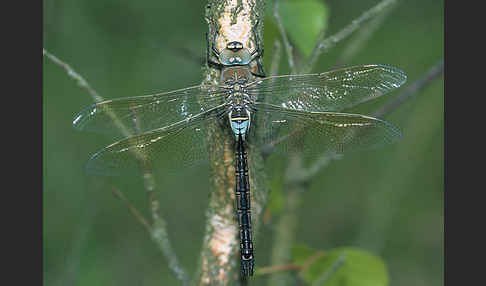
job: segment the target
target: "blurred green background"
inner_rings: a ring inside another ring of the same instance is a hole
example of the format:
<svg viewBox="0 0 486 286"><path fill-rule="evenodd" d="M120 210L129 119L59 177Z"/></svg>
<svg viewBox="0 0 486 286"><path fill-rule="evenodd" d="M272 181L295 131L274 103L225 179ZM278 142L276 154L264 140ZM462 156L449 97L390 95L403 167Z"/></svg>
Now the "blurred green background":
<svg viewBox="0 0 486 286"><path fill-rule="evenodd" d="M349 155L322 170L302 198L297 240L319 250L351 245L368 250L380 256L388 266L391 285L443 285L444 243L443 201L444 179L444 83L441 77L384 118L400 128L404 135L403 140L386 148ZM129 213L124 205L111 194L114 185L125 194L144 214L148 216L142 178L134 176L105 180L89 177L83 173L83 165L91 154L112 142L108 136L74 131L71 124L74 114L94 101L60 68L44 58L43 63L43 207L44 285L180 285L169 273L166 260L155 247L146 231ZM44 0L44 48L64 60L85 77L97 92L106 99L147 94L157 91L167 91L197 84L202 80L201 59L205 54L205 33L208 29L204 17L205 1L181 0L175 1L83 0ZM397 95L444 57L443 0L402 0L376 31L373 36L346 65L381 63L399 67L407 73L408 81L404 87L357 110L363 112L373 111ZM187 171L180 175L160 176L157 181L161 202L161 210L167 221L172 241L182 263L192 272L196 269L204 228L204 215L209 195L209 168L205 166L200 169ZM328 35L332 35L379 1L366 0L325 0L329 10ZM258 266L267 266L273 226L270 222L262 228L257 243ZM325 71L330 69L352 38L340 43L328 53L322 55L313 71ZM265 21L265 64L267 71L271 60L274 35L268 17ZM263 276L250 285L264 285L266 280ZM284 64L279 73L284 74L289 71Z"/></svg>

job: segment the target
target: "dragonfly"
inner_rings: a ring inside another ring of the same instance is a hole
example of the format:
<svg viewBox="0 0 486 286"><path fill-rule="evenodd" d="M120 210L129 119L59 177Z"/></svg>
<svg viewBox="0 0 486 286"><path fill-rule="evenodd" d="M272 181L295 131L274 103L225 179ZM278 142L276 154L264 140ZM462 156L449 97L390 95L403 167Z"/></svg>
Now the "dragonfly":
<svg viewBox="0 0 486 286"><path fill-rule="evenodd" d="M394 142L402 136L400 130L391 123L365 115L346 113L340 111L381 96L401 86L407 80L404 72L392 66L376 64L353 66L320 73L297 75L264 76L260 60L263 54L257 42L252 52L239 41L228 42L221 52L215 48L216 33L210 50L208 38L208 64L220 68L220 80L217 86L202 84L177 90L148 95L105 100L87 107L75 116L72 126L79 130L95 131L124 137L93 154L85 166L89 173L107 175L117 175L123 170L157 169L157 162L163 162L168 170L189 167L208 160L208 140L205 135L211 126L218 125L233 138L235 151L236 210L239 226L241 274L245 276L253 276L255 262L252 238L250 191L247 157L247 145L279 154L298 152L302 157L311 159L332 152L338 154L382 146Z"/></svg>

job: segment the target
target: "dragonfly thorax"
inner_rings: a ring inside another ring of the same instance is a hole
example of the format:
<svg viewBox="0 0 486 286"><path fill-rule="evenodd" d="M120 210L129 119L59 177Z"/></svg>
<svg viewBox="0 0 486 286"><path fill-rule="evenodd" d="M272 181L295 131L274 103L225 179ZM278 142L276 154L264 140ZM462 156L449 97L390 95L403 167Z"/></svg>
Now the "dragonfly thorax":
<svg viewBox="0 0 486 286"><path fill-rule="evenodd" d="M228 91L228 95L226 99L228 104L229 110L228 114L231 127L236 137L241 134L244 140L246 132L250 126L250 116L249 107L251 103L251 99L246 90L246 87L250 79L251 75L249 68L246 66L236 66L232 67L228 67L223 69L221 77L221 82L225 84Z"/></svg>
<svg viewBox="0 0 486 286"><path fill-rule="evenodd" d="M251 77L251 73L248 67L246 66L235 66L231 67L227 67L222 70L221 77L221 82L228 86L233 87L236 85L245 85L250 81Z"/></svg>

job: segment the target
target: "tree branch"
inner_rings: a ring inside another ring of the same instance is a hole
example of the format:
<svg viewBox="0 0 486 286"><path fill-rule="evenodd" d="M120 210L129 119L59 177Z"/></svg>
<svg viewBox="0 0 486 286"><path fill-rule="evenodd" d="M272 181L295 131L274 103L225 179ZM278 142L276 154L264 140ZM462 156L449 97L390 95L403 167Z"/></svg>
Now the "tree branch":
<svg viewBox="0 0 486 286"><path fill-rule="evenodd" d="M48 52L43 47L43 55L45 56L52 61L52 62L61 67L66 71L67 75L77 81L78 85L89 93L95 102L99 102L105 100L100 96L99 96L97 92L93 89L91 87L85 79L79 74L72 69L70 65L69 65L52 54Z"/></svg>
<svg viewBox="0 0 486 286"><path fill-rule="evenodd" d="M359 52L372 36L377 29L382 25L384 21L398 5L389 5L382 10L382 12L372 19L359 30L353 39L350 40L346 45L333 67L338 68L345 64Z"/></svg>
<svg viewBox="0 0 486 286"><path fill-rule="evenodd" d="M199 262L200 266L196 275L197 285L228 285L239 279L239 272L234 271L239 268L239 241L238 223L235 217L235 195L234 138L228 130L228 126L214 125L216 126L208 126L208 153L212 171L211 178L212 191L206 215L207 223ZM206 11L206 20L209 26L209 41L208 48L211 54L213 46L212 40L216 31L218 35L214 42L214 48L219 51L223 50L228 42L238 41L251 50L255 49L256 41L253 31L257 22L256 31L259 39L262 39L264 8L264 0L208 0ZM248 157L251 194L253 237L255 242L261 214L268 197L264 186L263 163L257 152L253 152L249 146ZM212 67L206 67L203 85L218 85L220 78L220 70Z"/></svg>
<svg viewBox="0 0 486 286"><path fill-rule="evenodd" d="M114 188L112 191L114 195L126 204L130 212L144 227L150 233L152 238L168 261L169 267L178 279L182 281L184 285L189 285L189 279L184 269L179 263L176 255L171 246L167 231L167 227L164 219L160 216L159 209L159 203L154 193L156 183L150 170L144 170L145 172L143 179L146 191L148 196L149 206L152 216L152 227L140 213L119 190ZM86 89L96 103L104 100L89 84L86 80L69 65L52 54L43 49L43 55L62 68L66 71L68 76L76 80L81 88ZM108 114L115 124L122 132L127 137L133 135L123 124L114 112L109 112ZM138 153L134 155L142 161L144 158L144 154Z"/></svg>
<svg viewBox="0 0 486 286"><path fill-rule="evenodd" d="M273 14L280 33L282 38L287 56L289 67L291 71L291 73L295 73L296 71L294 60L293 52L293 48L289 41L284 27L281 20L279 10L279 0L274 0L273 3Z"/></svg>
<svg viewBox="0 0 486 286"><path fill-rule="evenodd" d="M274 44L272 62L271 61L270 72L270 76L274 76L278 75L279 65L280 65L281 53L281 42L278 40L276 40Z"/></svg>
<svg viewBox="0 0 486 286"><path fill-rule="evenodd" d="M289 262L288 252L287 254L284 249L290 249L294 241L291 234L295 227L297 218L297 214L296 210L300 207L297 193L308 188L309 183L318 172L334 160L342 158L342 156L337 154L324 154L309 168L304 168L293 155L290 159L285 178L287 192L285 196L286 213L281 216L277 224L275 240L273 247L271 264L276 266L277 262L283 263ZM359 28L361 23L381 12L385 12L385 8L396 1L385 0L373 8L364 13L356 20L335 35L321 42L315 49L307 67L310 71L320 53L333 47L336 43L349 35L355 30ZM413 94L417 93L421 88L435 78L442 69L443 65L442 61L425 75L424 79L412 85L403 95L398 97L395 101L384 107L377 115L382 115L391 111ZM291 279L287 272L274 274L269 281L269 285L285 285L291 283ZM329 279L330 275L341 265L342 261L341 257L329 272L324 275L315 285L320 285ZM373 27L370 27L368 32L363 34L358 41L364 42L368 36L372 33ZM376 20L373 24L376 28L385 16L382 16L380 20ZM352 55L355 51L351 50L347 52L347 56Z"/></svg>
<svg viewBox="0 0 486 286"><path fill-rule="evenodd" d="M276 264L276 265L259 268L258 273L258 275L265 275L270 274L295 270L302 272L307 270L309 266L313 263L319 258L325 255L327 255L322 251L318 251L318 252L307 259L302 265L298 264Z"/></svg>
<svg viewBox="0 0 486 286"><path fill-rule="evenodd" d="M332 274L334 274L342 265L345 261L345 255L343 254L341 254L338 258L331 266L329 270L325 272L322 276L313 283L312 286L322 286L328 281Z"/></svg>
<svg viewBox="0 0 486 286"><path fill-rule="evenodd" d="M411 84L401 93L387 104L383 106L377 111L372 115L379 118L385 115L394 111L398 107L406 100L418 94L419 92L442 74L444 66L443 60L442 58L439 62L432 67L423 75L417 80Z"/></svg>
<svg viewBox="0 0 486 286"><path fill-rule="evenodd" d="M125 196L121 191L116 188L113 188L112 191L113 195L125 203L131 214L138 220L140 224L142 224L149 233L153 232L152 231L152 227L146 220L143 216L136 208Z"/></svg>
<svg viewBox="0 0 486 286"><path fill-rule="evenodd" d="M384 12L391 4L395 4L397 0L383 0L372 8L368 10L361 14L361 16L354 20L344 28L337 33L327 38L324 38L324 31L320 33L319 39L309 59L306 64L302 67L301 73L305 73L309 72L313 68L319 57L322 53L326 52L337 44L337 43L351 35L353 32L360 28L363 23L368 20Z"/></svg>
<svg viewBox="0 0 486 286"><path fill-rule="evenodd" d="M272 248L270 263L272 265L291 263L291 248L295 242L298 220L297 212L301 203L301 193L304 189L303 185L292 182L292 175L289 175L289 172L301 167L301 162L300 157L295 154L291 154L284 183L285 192L285 212L281 214L277 223ZM273 286L278 286L293 285L293 280L289 272L279 272L271 276L268 281L268 285Z"/></svg>

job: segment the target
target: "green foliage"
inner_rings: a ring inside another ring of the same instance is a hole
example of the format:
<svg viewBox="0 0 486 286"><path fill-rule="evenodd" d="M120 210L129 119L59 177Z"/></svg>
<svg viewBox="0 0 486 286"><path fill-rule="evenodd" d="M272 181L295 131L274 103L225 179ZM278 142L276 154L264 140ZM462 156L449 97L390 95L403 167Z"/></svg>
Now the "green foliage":
<svg viewBox="0 0 486 286"><path fill-rule="evenodd" d="M320 32L326 29L329 16L329 10L323 1L313 0L303 0L293 1L281 1L280 12L284 28L288 31L288 35L294 46L298 48L301 53L306 57L310 56L318 38Z"/></svg>
<svg viewBox="0 0 486 286"><path fill-rule="evenodd" d="M328 24L328 20L330 16L329 9L323 1L315 0L288 0L284 1L279 1L279 5L280 17L283 25L286 30L289 40L296 50L296 52L306 57L310 56L315 46L321 31L326 31ZM273 45L277 40L281 40L281 36L273 13L273 2L271 1L266 5L265 12L265 31L264 35L265 47L265 67L267 71L270 66L270 59L269 55L273 55Z"/></svg>
<svg viewBox="0 0 486 286"><path fill-rule="evenodd" d="M280 14L283 26L288 33L287 35L294 46L306 57L310 56L311 53L321 32L326 30L330 13L328 8L323 1L317 0L288 0L284 1L280 1Z"/></svg>
<svg viewBox="0 0 486 286"><path fill-rule="evenodd" d="M304 268L300 275L303 280L310 284L314 284L319 285L325 282L325 286L383 286L388 285L388 275L385 263L378 257L369 252L357 248L347 247L335 248L325 252L313 249L303 245L296 245L293 249L293 253L294 263L303 266Z"/></svg>
<svg viewBox="0 0 486 286"><path fill-rule="evenodd" d="M443 235L444 145L444 78L436 81L384 119L398 126L404 133L403 140L392 146L374 151L352 154L332 163L315 178L308 192L302 193L302 205L298 214L298 238L325 249L355 240L368 249L374 249L387 259L387 267L394 286L427 285L443 285L444 269ZM143 228L120 201L113 197L111 189L116 186L148 217L146 194L143 188L143 179L138 176L127 176L114 179L108 183L86 176L82 168L90 155L114 141L109 137L94 133L75 131L72 126L73 115L94 101L61 68L44 58L43 65L43 142L43 276L45 285L180 285L168 269L166 261ZM204 18L205 1L120 1L115 6L113 0L60 1L45 0L43 4L43 47L71 65L106 99L133 96L178 89L201 82L201 60L206 54L205 32L209 30ZM410 85L444 55L443 0L422 1L410 0L393 11L349 65L376 63L393 65L406 71ZM160 208L167 220L172 241L182 263L191 273L198 269L198 257L203 238L209 194L209 168L205 165L176 176L162 173L157 178ZM325 0L333 13L327 35L334 34L379 1L363 0L356 1ZM265 70L268 74L275 39L281 39L270 9L270 1L265 1L268 11L264 20ZM262 227L255 245L258 268L266 266L272 245L274 222ZM329 70L348 43L344 41L322 56L313 70L321 72ZM286 193L273 194L281 188L277 179L268 183L276 202ZM373 110L402 91L405 86L377 103L370 102L369 110ZM279 173L286 163L265 166L265 172ZM252 278L250 286L268 285L264 276ZM286 74L286 57L283 53L279 74ZM294 34L288 33L296 51L300 49ZM336 274L347 269L343 263ZM329 281L324 286L337 282Z"/></svg>

